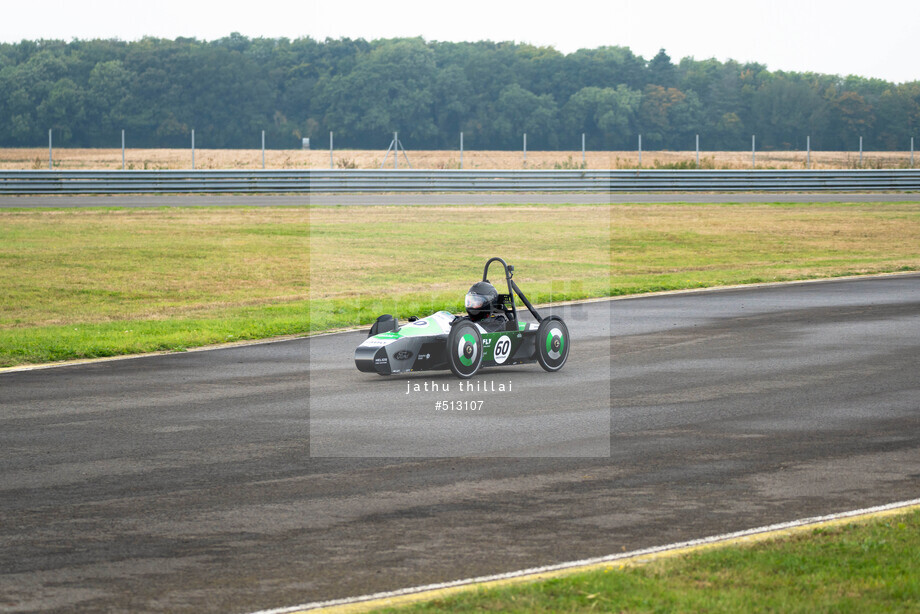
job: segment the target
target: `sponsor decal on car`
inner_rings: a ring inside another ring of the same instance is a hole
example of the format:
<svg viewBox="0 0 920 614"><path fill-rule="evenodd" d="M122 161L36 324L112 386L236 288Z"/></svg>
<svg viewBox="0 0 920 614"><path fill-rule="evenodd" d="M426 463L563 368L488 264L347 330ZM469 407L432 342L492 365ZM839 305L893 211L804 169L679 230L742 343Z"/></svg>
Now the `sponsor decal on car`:
<svg viewBox="0 0 920 614"><path fill-rule="evenodd" d="M361 345L367 347L380 347L388 345L392 343L396 340L395 338L389 339L382 339L378 337L371 337L364 341Z"/></svg>
<svg viewBox="0 0 920 614"><path fill-rule="evenodd" d="M394 360L398 360L401 361L410 359L413 355L412 351L406 350L401 350L393 355Z"/></svg>

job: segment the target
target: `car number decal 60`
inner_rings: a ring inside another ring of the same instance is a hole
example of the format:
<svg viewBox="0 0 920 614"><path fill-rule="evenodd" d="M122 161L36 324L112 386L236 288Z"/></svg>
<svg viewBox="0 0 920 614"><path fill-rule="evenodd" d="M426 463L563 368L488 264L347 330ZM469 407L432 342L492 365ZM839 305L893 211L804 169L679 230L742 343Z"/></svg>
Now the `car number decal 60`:
<svg viewBox="0 0 920 614"><path fill-rule="evenodd" d="M495 343L493 357L496 364L503 364L507 359L511 352L511 339L506 335L502 335Z"/></svg>

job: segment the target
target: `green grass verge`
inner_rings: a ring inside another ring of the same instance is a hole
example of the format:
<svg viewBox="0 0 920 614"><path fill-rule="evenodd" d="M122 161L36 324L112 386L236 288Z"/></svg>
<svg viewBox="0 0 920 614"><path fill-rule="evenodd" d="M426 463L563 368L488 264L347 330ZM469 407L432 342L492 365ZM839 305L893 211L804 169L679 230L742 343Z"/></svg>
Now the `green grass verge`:
<svg viewBox="0 0 920 614"><path fill-rule="evenodd" d="M920 612L920 510L902 515L820 529L746 546L730 546L663 560L642 566L628 567L615 566L534 583L491 589L474 590L402 608L381 610L391 612L704 612L716 613L757 612L813 613Z"/></svg>
<svg viewBox="0 0 920 614"><path fill-rule="evenodd" d="M183 351L194 347L304 333L309 329L307 316L309 309L306 300L294 303L222 310L217 310L201 318L180 317L167 319L137 320L14 328L0 331L0 366L7 366L18 362L39 363L82 358L93 358L162 351Z"/></svg>
<svg viewBox="0 0 920 614"><path fill-rule="evenodd" d="M444 309L460 312L464 294L489 256L501 255L516 266L515 278L534 303L678 289L920 269L920 203L808 205L514 205L480 206L85 209L0 210L0 366L191 347L222 342L310 332L367 324L382 312L404 317Z"/></svg>

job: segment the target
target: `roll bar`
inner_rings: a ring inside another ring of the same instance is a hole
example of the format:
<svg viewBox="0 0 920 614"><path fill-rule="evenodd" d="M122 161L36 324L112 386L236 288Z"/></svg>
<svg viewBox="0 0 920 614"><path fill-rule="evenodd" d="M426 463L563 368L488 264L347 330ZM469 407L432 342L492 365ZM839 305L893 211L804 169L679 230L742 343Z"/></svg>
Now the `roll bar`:
<svg viewBox="0 0 920 614"><path fill-rule="evenodd" d="M513 280L513 275L514 267L507 264L501 257L492 257L486 263L484 269L482 281L489 282L488 277L489 266L494 262L499 262L503 266L508 287L508 293L511 299L512 313L515 322L517 322L517 312L514 298L515 292L538 322L542 322L542 318Z"/></svg>

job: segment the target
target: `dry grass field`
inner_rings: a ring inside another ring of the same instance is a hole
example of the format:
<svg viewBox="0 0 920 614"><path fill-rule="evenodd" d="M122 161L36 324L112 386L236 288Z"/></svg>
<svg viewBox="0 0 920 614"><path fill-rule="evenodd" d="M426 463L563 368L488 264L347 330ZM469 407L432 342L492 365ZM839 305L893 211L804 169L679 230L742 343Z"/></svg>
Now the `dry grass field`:
<svg viewBox="0 0 920 614"><path fill-rule="evenodd" d="M525 159L522 151L467 151L463 155L463 169L578 169L632 169L640 166L637 151L587 152L583 163L581 151L529 151ZM120 169L122 165L121 149L95 149L55 148L54 153L54 168L64 170ZM126 151L125 164L127 169L190 169L192 164L191 149L130 149ZM262 167L261 150L231 150L195 149L195 167L199 169L257 169ZM329 150L265 150L265 166L270 169L326 169L330 167ZM44 148L0 148L0 170L18 170L48 169L48 150ZM437 151L408 151L408 159L414 169L460 169L460 150ZM645 151L642 155L642 168L694 168L697 164L695 151ZM374 169L381 167L386 150L343 150L334 151L333 163L336 168ZM806 153L802 151L763 151L756 154L756 168L791 169L806 169ZM749 152L700 152L700 168L749 169L753 162ZM843 169L860 167L858 152L811 152L811 167L818 169ZM908 168L911 161L909 152L864 152L862 162L862 168ZM399 166L405 169L405 159L400 155ZM392 153L387 162L387 167L392 168ZM920 154L915 161L920 164Z"/></svg>

